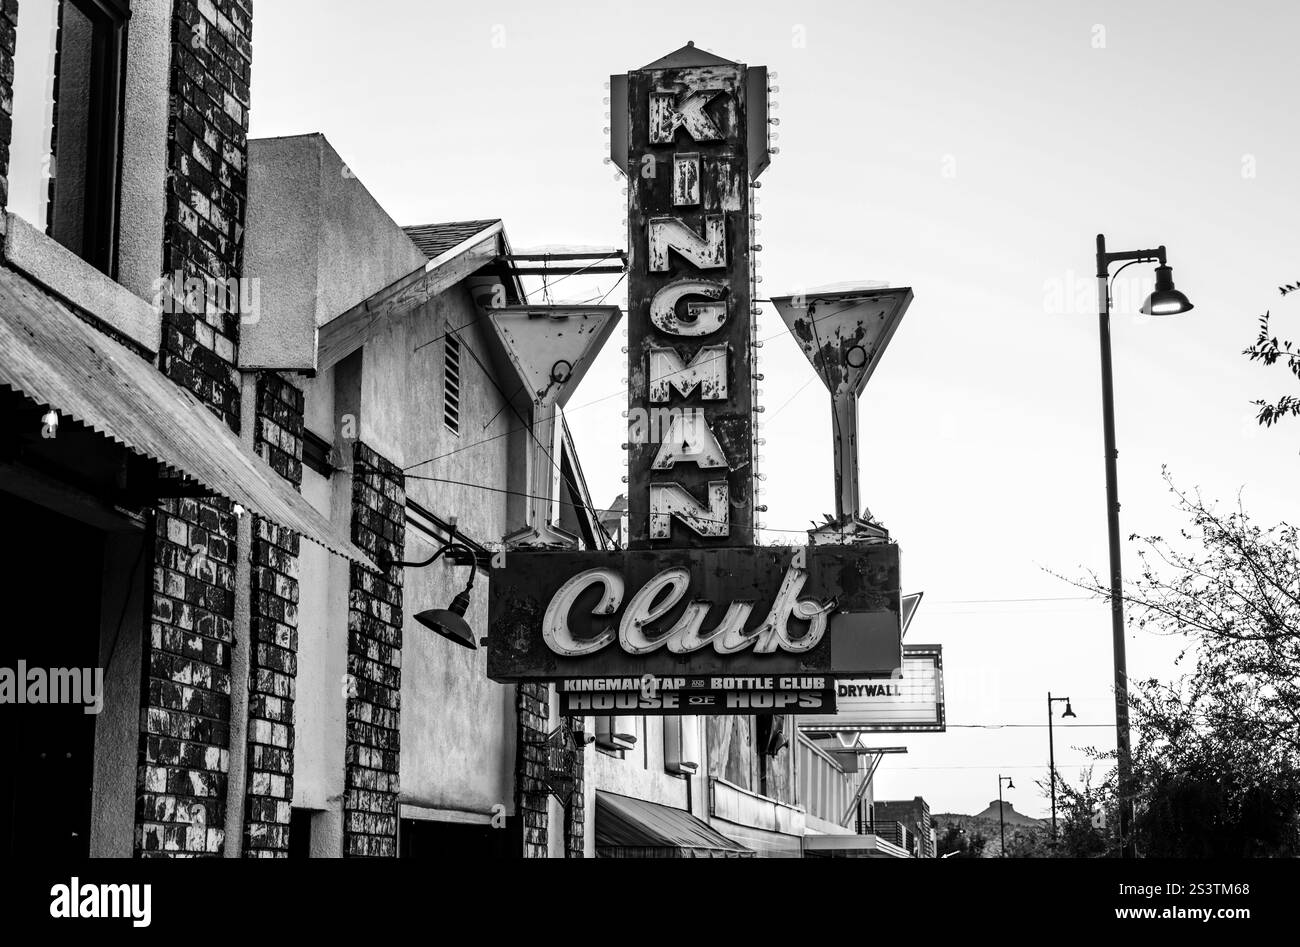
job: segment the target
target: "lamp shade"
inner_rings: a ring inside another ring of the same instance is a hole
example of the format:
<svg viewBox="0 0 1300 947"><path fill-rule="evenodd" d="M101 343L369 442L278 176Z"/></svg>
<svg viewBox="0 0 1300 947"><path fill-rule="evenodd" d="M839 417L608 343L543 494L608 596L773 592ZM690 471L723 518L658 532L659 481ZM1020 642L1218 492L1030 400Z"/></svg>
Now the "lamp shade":
<svg viewBox="0 0 1300 947"><path fill-rule="evenodd" d="M478 648L477 639L464 617L470 602L468 589L455 596L447 609L431 609L417 613L414 617L417 622L453 642L474 651Z"/></svg>
<svg viewBox="0 0 1300 947"><path fill-rule="evenodd" d="M1072 709L1071 703L1067 699L1065 710L1063 714L1063 718L1072 718L1077 717L1075 713Z"/></svg>
<svg viewBox="0 0 1300 947"><path fill-rule="evenodd" d="M1172 274L1172 268L1168 266L1156 266L1156 287L1141 308L1141 312L1148 315L1171 315L1190 311L1194 306L1184 294L1175 289Z"/></svg>

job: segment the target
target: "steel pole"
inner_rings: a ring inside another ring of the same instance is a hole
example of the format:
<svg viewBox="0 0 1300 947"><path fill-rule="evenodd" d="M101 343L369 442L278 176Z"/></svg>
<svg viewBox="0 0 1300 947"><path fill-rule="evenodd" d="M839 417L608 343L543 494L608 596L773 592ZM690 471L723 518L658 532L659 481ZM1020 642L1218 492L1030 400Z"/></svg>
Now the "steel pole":
<svg viewBox="0 0 1300 947"><path fill-rule="evenodd" d="M1108 289L1108 272L1104 236L1097 236L1097 271L1099 294L1099 320L1108 529L1117 753L1117 762L1121 855L1127 858L1135 856L1132 839L1131 764L1127 694L1126 649L1122 595L1121 551L1117 481L1117 454L1114 417L1114 401L1110 330L1110 301Z"/></svg>
<svg viewBox="0 0 1300 947"><path fill-rule="evenodd" d="M1052 839L1054 844L1057 839L1057 820L1055 774L1054 757L1053 717L1052 710L1053 700L1049 691L1048 693L1047 706L1049 722L1049 776L1051 787Z"/></svg>
<svg viewBox="0 0 1300 947"><path fill-rule="evenodd" d="M1002 778L999 773L998 783L999 803L1000 841L1000 857L1005 857L1005 843L1004 806L1002 792Z"/></svg>

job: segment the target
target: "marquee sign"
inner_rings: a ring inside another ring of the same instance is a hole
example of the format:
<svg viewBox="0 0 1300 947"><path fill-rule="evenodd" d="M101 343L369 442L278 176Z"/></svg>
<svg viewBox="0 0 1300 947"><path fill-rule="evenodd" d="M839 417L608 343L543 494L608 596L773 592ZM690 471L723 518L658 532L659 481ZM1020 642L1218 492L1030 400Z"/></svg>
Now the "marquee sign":
<svg viewBox="0 0 1300 947"><path fill-rule="evenodd" d="M780 675L828 674L841 676L892 673L901 663L899 560L897 545L884 544L858 547L736 547L714 550L680 549L609 552L511 552L505 569L493 573L489 620L488 675L498 681L592 677Z"/></svg>
<svg viewBox="0 0 1300 947"><path fill-rule="evenodd" d="M940 732L946 729L943 682L942 645L905 645L902 672L889 678L838 680L835 685L838 716L800 727L804 731L871 732Z"/></svg>

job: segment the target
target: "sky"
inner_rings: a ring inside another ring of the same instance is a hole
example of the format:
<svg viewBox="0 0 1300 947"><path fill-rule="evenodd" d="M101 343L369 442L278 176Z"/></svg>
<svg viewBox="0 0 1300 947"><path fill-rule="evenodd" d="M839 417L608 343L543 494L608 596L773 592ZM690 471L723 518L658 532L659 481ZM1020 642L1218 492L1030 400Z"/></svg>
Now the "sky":
<svg viewBox="0 0 1300 947"><path fill-rule="evenodd" d="M1196 306L1183 316L1155 320L1136 313L1154 278L1150 265L1131 266L1115 282L1113 334L1122 531L1171 534L1181 525L1160 471L1216 500L1242 502L1261 522L1297 521L1300 421L1266 430L1255 425L1251 400L1294 391L1283 368L1263 369L1241 356L1266 308L1282 333L1300 337L1300 302L1276 289L1300 278L1300 127L1295 120L1294 46L1300 6L1290 2L947 2L432 3L407 0L260 2L254 22L251 127L253 137L321 132L399 224L502 217L514 249L559 244L624 247L625 196L608 155L603 82L686 44L776 72L780 151L760 180L761 297L852 279L911 286L916 296L860 405L862 497L901 545L904 591L926 593L906 640L945 646L947 733L881 737L878 745L908 745L908 755L886 757L877 774L876 798L926 797L933 812L977 812L996 798L998 774L1015 778L1007 800L1028 815L1046 815L1046 692L1072 697L1076 726L1055 731L1058 770L1075 781L1089 762L1084 748L1114 749L1110 611L1053 574L1106 573L1106 533L1094 257L1097 232L1116 250L1166 245L1177 283ZM833 509L829 397L770 305L761 317L767 541L797 542L810 521ZM621 492L625 361L616 332L570 401L570 421L597 505ZM1169 678L1180 642L1134 630L1128 644L1130 676ZM556 298L627 300L615 277L577 277L552 289Z"/></svg>

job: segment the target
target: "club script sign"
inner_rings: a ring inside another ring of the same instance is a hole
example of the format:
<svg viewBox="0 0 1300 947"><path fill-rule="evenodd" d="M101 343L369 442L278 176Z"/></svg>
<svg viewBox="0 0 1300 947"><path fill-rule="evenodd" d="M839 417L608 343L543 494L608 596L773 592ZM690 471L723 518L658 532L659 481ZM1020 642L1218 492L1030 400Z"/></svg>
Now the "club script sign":
<svg viewBox="0 0 1300 947"><path fill-rule="evenodd" d="M506 568L493 572L489 616L488 675L498 681L595 677L693 677L889 674L901 666L899 552L893 543L869 546L749 547L582 552L519 551L508 554Z"/></svg>

